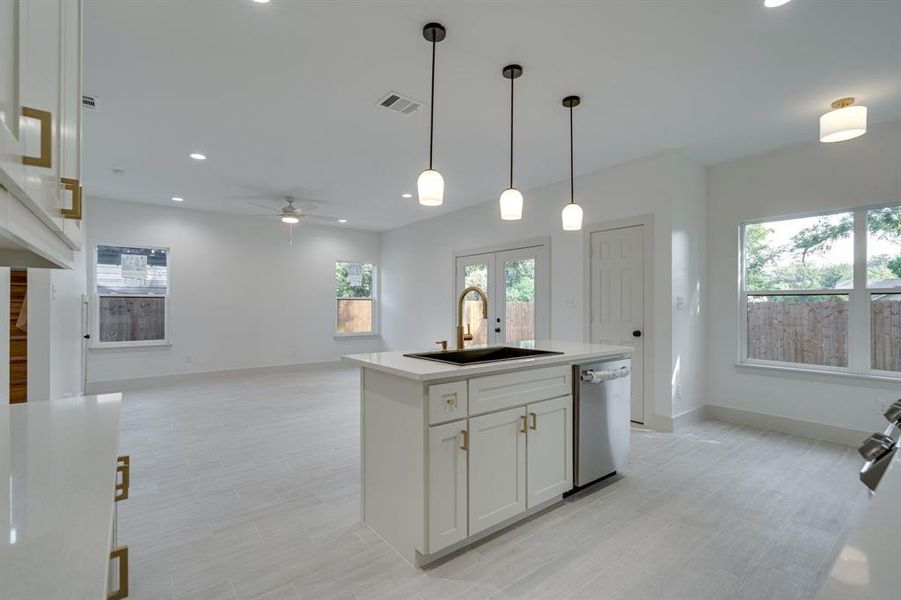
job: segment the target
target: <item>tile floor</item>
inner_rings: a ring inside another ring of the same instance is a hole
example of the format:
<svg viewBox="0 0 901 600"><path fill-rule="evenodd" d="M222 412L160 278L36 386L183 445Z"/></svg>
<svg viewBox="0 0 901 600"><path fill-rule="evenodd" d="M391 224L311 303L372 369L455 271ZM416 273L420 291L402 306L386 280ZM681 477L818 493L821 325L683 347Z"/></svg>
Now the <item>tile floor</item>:
<svg viewBox="0 0 901 600"><path fill-rule="evenodd" d="M427 570L413 570L359 521L359 450L358 373L351 368L217 375L127 392L122 421L121 449L132 459L132 496L119 506L120 540L130 546L132 599L314 600L551 599L794 600L813 597L852 522L866 505L864 487L856 479L860 461L852 448L719 422L706 422L674 435L634 430L631 467L608 485L570 497L561 505Z"/></svg>

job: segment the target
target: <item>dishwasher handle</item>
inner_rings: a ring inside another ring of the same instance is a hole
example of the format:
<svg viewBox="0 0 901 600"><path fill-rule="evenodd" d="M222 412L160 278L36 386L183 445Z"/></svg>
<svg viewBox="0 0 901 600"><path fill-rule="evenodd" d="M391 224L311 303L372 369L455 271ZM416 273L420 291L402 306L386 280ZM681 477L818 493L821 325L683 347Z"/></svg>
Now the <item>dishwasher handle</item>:
<svg viewBox="0 0 901 600"><path fill-rule="evenodd" d="M627 377L631 374L631 370L629 366L624 366L618 369L600 370L586 370L581 372L581 381L585 383L597 384L620 378Z"/></svg>

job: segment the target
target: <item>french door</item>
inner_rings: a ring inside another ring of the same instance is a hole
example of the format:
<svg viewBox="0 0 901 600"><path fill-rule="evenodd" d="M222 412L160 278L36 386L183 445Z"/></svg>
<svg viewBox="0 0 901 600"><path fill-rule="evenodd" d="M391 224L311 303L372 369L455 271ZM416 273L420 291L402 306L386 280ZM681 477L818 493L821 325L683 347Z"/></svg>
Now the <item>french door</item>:
<svg viewBox="0 0 901 600"><path fill-rule="evenodd" d="M501 344L549 338L549 266L547 246L543 244L513 249L457 256L455 272L455 299L466 287L477 286L488 296L488 320L482 318L482 309L478 294L471 292L464 302L463 325L470 327L473 338L467 346ZM456 302L454 316L456 320Z"/></svg>

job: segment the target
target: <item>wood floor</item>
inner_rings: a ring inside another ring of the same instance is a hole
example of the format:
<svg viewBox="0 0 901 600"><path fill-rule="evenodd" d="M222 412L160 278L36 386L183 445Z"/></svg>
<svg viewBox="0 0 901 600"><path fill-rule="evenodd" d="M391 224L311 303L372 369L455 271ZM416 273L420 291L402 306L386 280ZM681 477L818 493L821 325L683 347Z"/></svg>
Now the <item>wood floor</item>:
<svg viewBox="0 0 901 600"><path fill-rule="evenodd" d="M130 546L132 599L390 600L473 599L686 599L794 600L812 598L851 523L866 505L865 489L856 479L860 461L852 448L718 422L706 422L678 434L633 431L630 469L606 486L568 498L563 504L427 570L413 570L359 520L359 458L358 373L348 368L213 376L127 392L122 422L121 450L132 457L132 494L119 508L120 540Z"/></svg>

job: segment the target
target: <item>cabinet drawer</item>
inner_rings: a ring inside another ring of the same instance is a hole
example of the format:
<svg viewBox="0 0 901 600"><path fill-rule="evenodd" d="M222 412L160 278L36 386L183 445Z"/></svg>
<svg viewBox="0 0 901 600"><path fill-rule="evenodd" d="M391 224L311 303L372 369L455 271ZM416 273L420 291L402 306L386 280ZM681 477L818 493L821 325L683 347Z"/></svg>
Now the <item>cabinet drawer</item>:
<svg viewBox="0 0 901 600"><path fill-rule="evenodd" d="M469 380L469 414L473 415L572 394L572 368L569 364L535 369L528 369L509 373L473 378Z"/></svg>
<svg viewBox="0 0 901 600"><path fill-rule="evenodd" d="M463 380L454 382L432 385L428 386L429 424L431 425L466 417L468 413L467 382Z"/></svg>

